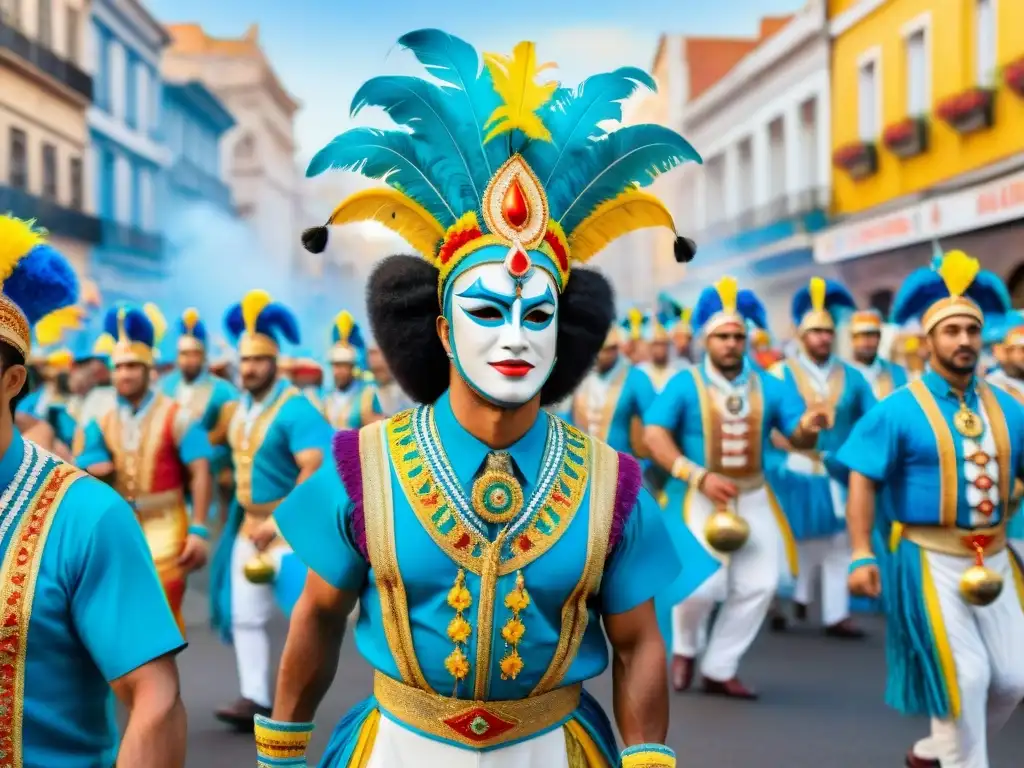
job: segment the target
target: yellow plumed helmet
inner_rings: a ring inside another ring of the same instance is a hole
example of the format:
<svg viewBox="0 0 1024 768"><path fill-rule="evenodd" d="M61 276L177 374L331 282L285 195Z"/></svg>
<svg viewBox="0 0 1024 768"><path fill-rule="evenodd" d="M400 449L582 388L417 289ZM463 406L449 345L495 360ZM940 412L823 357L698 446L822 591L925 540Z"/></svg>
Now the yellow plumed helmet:
<svg viewBox="0 0 1024 768"><path fill-rule="evenodd" d="M59 342L67 331L77 330L81 328L85 313L83 309L77 306L68 306L50 313L37 322L34 330L37 342L42 346L50 346Z"/></svg>
<svg viewBox="0 0 1024 768"><path fill-rule="evenodd" d="M168 324L166 319L156 304L152 303L146 303L142 308L143 312L150 321L154 330L154 347L161 342L167 330Z"/></svg>
<svg viewBox="0 0 1024 768"><path fill-rule="evenodd" d="M65 348L52 351L46 356L46 364L51 367L58 368L70 368L74 361L74 357L70 350Z"/></svg>
<svg viewBox="0 0 1024 768"><path fill-rule="evenodd" d="M350 336L355 325L355 321L353 316L348 310L342 310L335 316L335 327L337 338L337 342L343 344L348 344Z"/></svg>
<svg viewBox="0 0 1024 768"><path fill-rule="evenodd" d="M260 289L255 289L248 292L241 300L240 305L245 329L248 333L252 334L256 333L256 325L259 317L263 310L273 302L271 295L267 291Z"/></svg>
<svg viewBox="0 0 1024 768"><path fill-rule="evenodd" d="M109 356L113 353L116 343L115 337L108 333L102 333L96 340L93 345L92 351L94 355L101 356Z"/></svg>
<svg viewBox="0 0 1024 768"><path fill-rule="evenodd" d="M194 307L189 307L182 314L182 324L189 334L193 333L200 319L199 311Z"/></svg>

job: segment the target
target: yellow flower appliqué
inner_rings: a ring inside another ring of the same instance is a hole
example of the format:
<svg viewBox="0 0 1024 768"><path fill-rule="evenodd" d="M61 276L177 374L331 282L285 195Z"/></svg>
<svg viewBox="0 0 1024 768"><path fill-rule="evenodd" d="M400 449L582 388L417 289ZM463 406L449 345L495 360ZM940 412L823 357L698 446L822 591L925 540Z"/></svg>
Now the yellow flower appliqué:
<svg viewBox="0 0 1024 768"><path fill-rule="evenodd" d="M502 674L502 679L510 679L514 680L522 670L524 665L522 660L514 650L503 658L500 665Z"/></svg>
<svg viewBox="0 0 1024 768"><path fill-rule="evenodd" d="M524 663L518 652L518 645L525 634L525 626L519 614L530 605L530 598L525 586L525 581L521 570L516 577L516 582L514 590L506 595L504 604L513 613L501 630L501 634L509 650L500 663L501 673L504 680L515 679L524 667Z"/></svg>
<svg viewBox="0 0 1024 768"><path fill-rule="evenodd" d="M445 661L445 666L448 672L458 681L465 679L469 673L469 662L461 648L457 648L449 654Z"/></svg>
<svg viewBox="0 0 1024 768"><path fill-rule="evenodd" d="M448 604L455 610L460 612L469 608L472 603L472 598L467 588L458 582L455 586L450 589L447 600Z"/></svg>
<svg viewBox="0 0 1024 768"><path fill-rule="evenodd" d="M447 632L448 636L454 643L461 644L466 642L471 632L471 627L468 621L461 617L454 617L448 625Z"/></svg>
<svg viewBox="0 0 1024 768"><path fill-rule="evenodd" d="M455 645L454 649L445 660L445 667L455 680L455 690L452 696L458 696L458 683L469 675L470 666L464 647L472 631L469 621L464 617L463 613L472 603L472 597L465 583L465 573L464 569L459 569L454 584L448 593L447 600L449 606L455 610L455 616L451 619L447 628L447 634Z"/></svg>
<svg viewBox="0 0 1024 768"><path fill-rule="evenodd" d="M521 639L525 632L525 627L519 618L511 618L503 627L501 633L505 642L511 645L517 644Z"/></svg>

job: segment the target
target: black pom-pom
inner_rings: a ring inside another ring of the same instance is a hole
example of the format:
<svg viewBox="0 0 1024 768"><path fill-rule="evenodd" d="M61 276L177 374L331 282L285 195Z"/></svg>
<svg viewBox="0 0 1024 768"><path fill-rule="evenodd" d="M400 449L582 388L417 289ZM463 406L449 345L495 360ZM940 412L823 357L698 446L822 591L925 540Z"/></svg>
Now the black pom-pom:
<svg viewBox="0 0 1024 768"><path fill-rule="evenodd" d="M323 252L326 248L328 240L328 228L325 226L318 226L304 230L301 237L304 248L311 253L318 254Z"/></svg>
<svg viewBox="0 0 1024 768"><path fill-rule="evenodd" d="M693 240L679 235L675 240L674 245L674 252L675 260L679 263L688 263L694 259L697 249L697 247Z"/></svg>

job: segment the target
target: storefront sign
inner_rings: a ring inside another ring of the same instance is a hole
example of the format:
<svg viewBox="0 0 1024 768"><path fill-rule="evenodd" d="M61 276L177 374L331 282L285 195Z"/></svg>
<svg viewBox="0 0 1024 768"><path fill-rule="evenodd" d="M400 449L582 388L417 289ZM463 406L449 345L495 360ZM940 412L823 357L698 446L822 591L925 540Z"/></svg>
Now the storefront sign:
<svg viewBox="0 0 1024 768"><path fill-rule="evenodd" d="M895 249L921 242L997 225L1024 218L1024 172L1018 172L967 189L954 192L886 214L834 227L815 238L814 256L817 263L834 263Z"/></svg>

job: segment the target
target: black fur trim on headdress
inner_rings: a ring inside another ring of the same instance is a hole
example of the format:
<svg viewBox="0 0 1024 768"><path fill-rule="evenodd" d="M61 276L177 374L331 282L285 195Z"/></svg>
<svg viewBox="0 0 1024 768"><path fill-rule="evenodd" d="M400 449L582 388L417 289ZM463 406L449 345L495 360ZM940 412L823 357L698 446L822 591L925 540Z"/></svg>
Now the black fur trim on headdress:
<svg viewBox="0 0 1024 768"><path fill-rule="evenodd" d="M319 226L306 229L302 232L301 238L304 248L311 253L317 254L322 253L326 248L329 234L327 226Z"/></svg>
<svg viewBox="0 0 1024 768"><path fill-rule="evenodd" d="M678 236L674 242L674 252L675 260L679 263L688 263L694 259L697 249L696 243L692 240L682 236Z"/></svg>
<svg viewBox="0 0 1024 768"><path fill-rule="evenodd" d="M399 386L414 400L421 403L433 403L448 389L450 364L436 330L436 320L440 312L437 294L438 270L420 257L398 255L385 258L370 276L367 286L367 303L370 325L377 344ZM565 290L559 298L558 319L557 362L541 393L542 405L555 404L571 394L592 366L615 319L614 297L611 286L603 276L592 270L577 268L572 271Z"/></svg>

